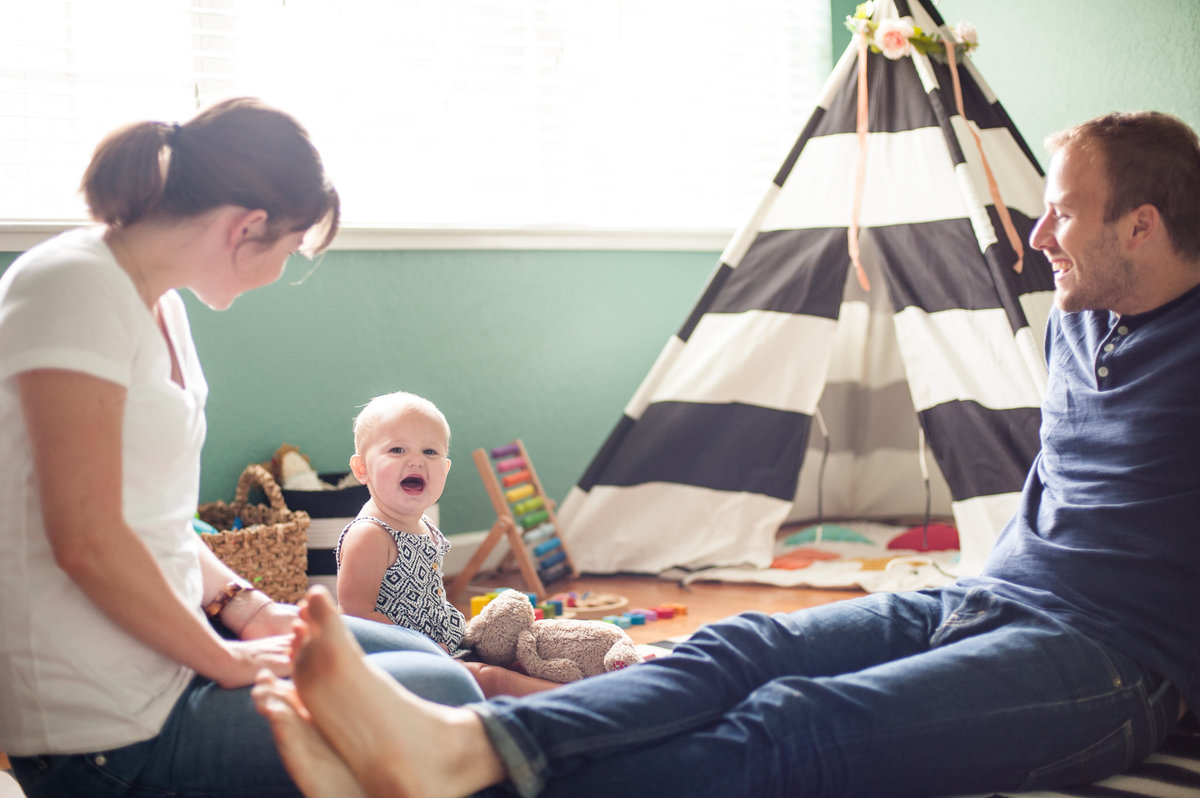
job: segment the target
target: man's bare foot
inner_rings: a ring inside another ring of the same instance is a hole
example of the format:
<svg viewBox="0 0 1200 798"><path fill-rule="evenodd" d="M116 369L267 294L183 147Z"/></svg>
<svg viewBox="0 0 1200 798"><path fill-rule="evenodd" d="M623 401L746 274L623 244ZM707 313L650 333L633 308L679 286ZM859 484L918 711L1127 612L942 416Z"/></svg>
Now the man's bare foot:
<svg viewBox="0 0 1200 798"><path fill-rule="evenodd" d="M559 683L534 677L511 669L479 662L462 662L471 672L486 698L490 698L499 695L520 696L544 691L561 686Z"/></svg>
<svg viewBox="0 0 1200 798"><path fill-rule="evenodd" d="M313 726L307 712L300 703L294 687L290 682L281 680L267 670L262 670L251 693L257 710L270 722L275 742L288 773L306 798L365 798L366 794L359 786L348 766Z"/></svg>
<svg viewBox="0 0 1200 798"><path fill-rule="evenodd" d="M343 759L366 794L375 798L396 798L400 796L464 796L505 779L505 768L493 749L479 717L470 710L436 704L416 697L368 660L342 620L328 591L319 586L311 589L301 608L296 637L293 678L301 702L319 731Z"/></svg>

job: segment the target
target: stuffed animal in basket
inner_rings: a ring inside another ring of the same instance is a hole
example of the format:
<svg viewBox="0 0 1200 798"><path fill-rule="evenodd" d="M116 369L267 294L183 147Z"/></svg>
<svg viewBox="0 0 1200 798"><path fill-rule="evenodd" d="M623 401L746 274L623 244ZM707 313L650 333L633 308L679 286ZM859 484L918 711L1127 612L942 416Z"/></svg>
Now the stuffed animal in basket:
<svg viewBox="0 0 1200 798"><path fill-rule="evenodd" d="M324 490L330 487L321 481L308 456L302 453L297 446L285 443L276 450L271 459L261 464L265 468L270 471L276 482L282 488L292 490Z"/></svg>
<svg viewBox="0 0 1200 798"><path fill-rule="evenodd" d="M622 668L643 661L625 630L613 624L601 621L566 619L536 620L529 596L514 590L505 590L486 605L467 625L461 646L472 649L485 663L508 667L516 663L529 675L555 682L564 683Z"/></svg>

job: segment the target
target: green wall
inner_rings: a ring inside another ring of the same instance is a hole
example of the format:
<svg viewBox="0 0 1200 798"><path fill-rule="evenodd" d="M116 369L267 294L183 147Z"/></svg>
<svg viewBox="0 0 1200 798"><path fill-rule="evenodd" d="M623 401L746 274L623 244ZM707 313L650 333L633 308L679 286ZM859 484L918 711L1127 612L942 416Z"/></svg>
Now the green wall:
<svg viewBox="0 0 1200 798"><path fill-rule="evenodd" d="M978 0L940 0L938 10L950 25L966 19L979 29L980 45L972 58L1037 155L1043 158L1042 142L1048 134L1109 111L1156 110L1174 114L1200 130L1200 4L1194 0L1012 0L991 3Z"/></svg>
<svg viewBox="0 0 1200 798"><path fill-rule="evenodd" d="M937 0L934 5L947 24L969 21L978 28L980 45L971 57L1034 151L1045 162L1041 144L1048 134L1112 110L1156 110L1173 113L1200 130L1200 1L1184 0ZM851 0L831 0L833 54L836 61L851 39L842 22L858 5Z"/></svg>
<svg viewBox="0 0 1200 798"><path fill-rule="evenodd" d="M283 281L240 298L229 311L215 314L189 298L189 310L211 389L201 499L229 498L243 465L266 458L284 441L301 446L320 470L343 470L351 452L350 421L359 406L374 394L402 388L424 394L441 406L453 427L453 467L441 507L443 529L451 534L488 528L494 516L471 462L470 451L524 438L549 494L560 500L586 467L669 336L681 325L717 260L718 253L531 251L330 252L304 283L294 286L310 268L303 260L289 266ZM1189 0L1085 0L980 2L976 0L941 0L937 8L947 21L969 20L979 28L981 45L973 59L1037 154L1046 134L1108 110L1148 108L1170 111L1200 128L1200 4ZM850 38L840 24L856 3L832 0L834 53L839 55ZM0 268L16 256L0 252Z"/></svg>
<svg viewBox="0 0 1200 798"><path fill-rule="evenodd" d="M718 257L716 253L497 251L330 252L301 285L294 285L312 266L301 258L289 264L282 281L240 297L231 309L218 314L193 301L188 304L196 339L210 385L208 442L205 449L202 493L207 500L230 495L242 465L269 457L282 441L301 446L319 470L345 470L352 451L351 420L360 406L376 394L402 389L425 395L442 408L452 427L452 469L439 510L447 534L488 528L495 517L471 459L473 449L499 446L519 437L525 442L548 494L559 500L581 474L666 341L684 320Z"/></svg>
<svg viewBox="0 0 1200 798"><path fill-rule="evenodd" d="M343 251L327 253L317 266L295 257L279 282L241 296L227 312L213 312L184 291L195 338L209 384L208 435L203 457L201 500L231 499L238 475L247 463L267 460L282 442L299 445L320 471L345 471L352 451L351 422L359 407L376 394L402 389L428 396L445 412L452 428L451 456L454 463L439 510L447 534L487 529L495 518L472 461L471 451L523 439L549 495L559 501L587 466L670 335L678 329L698 297L720 253L545 251ZM16 258L16 253L0 253L0 270Z"/></svg>

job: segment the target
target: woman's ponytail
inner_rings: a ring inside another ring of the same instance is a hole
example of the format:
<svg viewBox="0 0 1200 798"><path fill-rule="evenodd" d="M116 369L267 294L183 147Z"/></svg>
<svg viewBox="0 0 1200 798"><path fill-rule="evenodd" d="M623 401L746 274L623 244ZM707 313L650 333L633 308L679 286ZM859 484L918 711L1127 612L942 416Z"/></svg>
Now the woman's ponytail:
<svg viewBox="0 0 1200 798"><path fill-rule="evenodd" d="M81 182L81 191L93 219L114 227L130 225L152 214L162 199L166 180L168 155L166 146L173 132L172 125L155 122L140 122L119 129L108 135L97 147Z"/></svg>

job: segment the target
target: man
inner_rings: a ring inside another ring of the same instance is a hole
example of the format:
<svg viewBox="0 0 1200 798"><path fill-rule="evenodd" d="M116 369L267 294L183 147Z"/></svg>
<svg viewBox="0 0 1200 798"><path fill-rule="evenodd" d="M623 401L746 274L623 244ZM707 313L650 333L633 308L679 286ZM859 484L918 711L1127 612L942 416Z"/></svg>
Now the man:
<svg viewBox="0 0 1200 798"><path fill-rule="evenodd" d="M1048 254L1056 274L1056 305L1047 330L1048 381L1040 452L1027 479L1020 508L997 542L981 575L934 591L872 595L785 615L746 614L702 629L669 657L534 695L454 708L426 704L365 667L325 593L311 594L296 645L295 689L264 673L255 694L293 774L308 796L333 795L346 788L368 795L463 795L506 781L522 795L630 795L645 789L716 796L923 795L1058 787L1112 776L1155 750L1187 706L1200 709L1200 553L1195 516L1200 503L1200 155L1196 133L1171 116L1141 113L1108 115L1051 138L1045 209L1030 241Z"/></svg>

